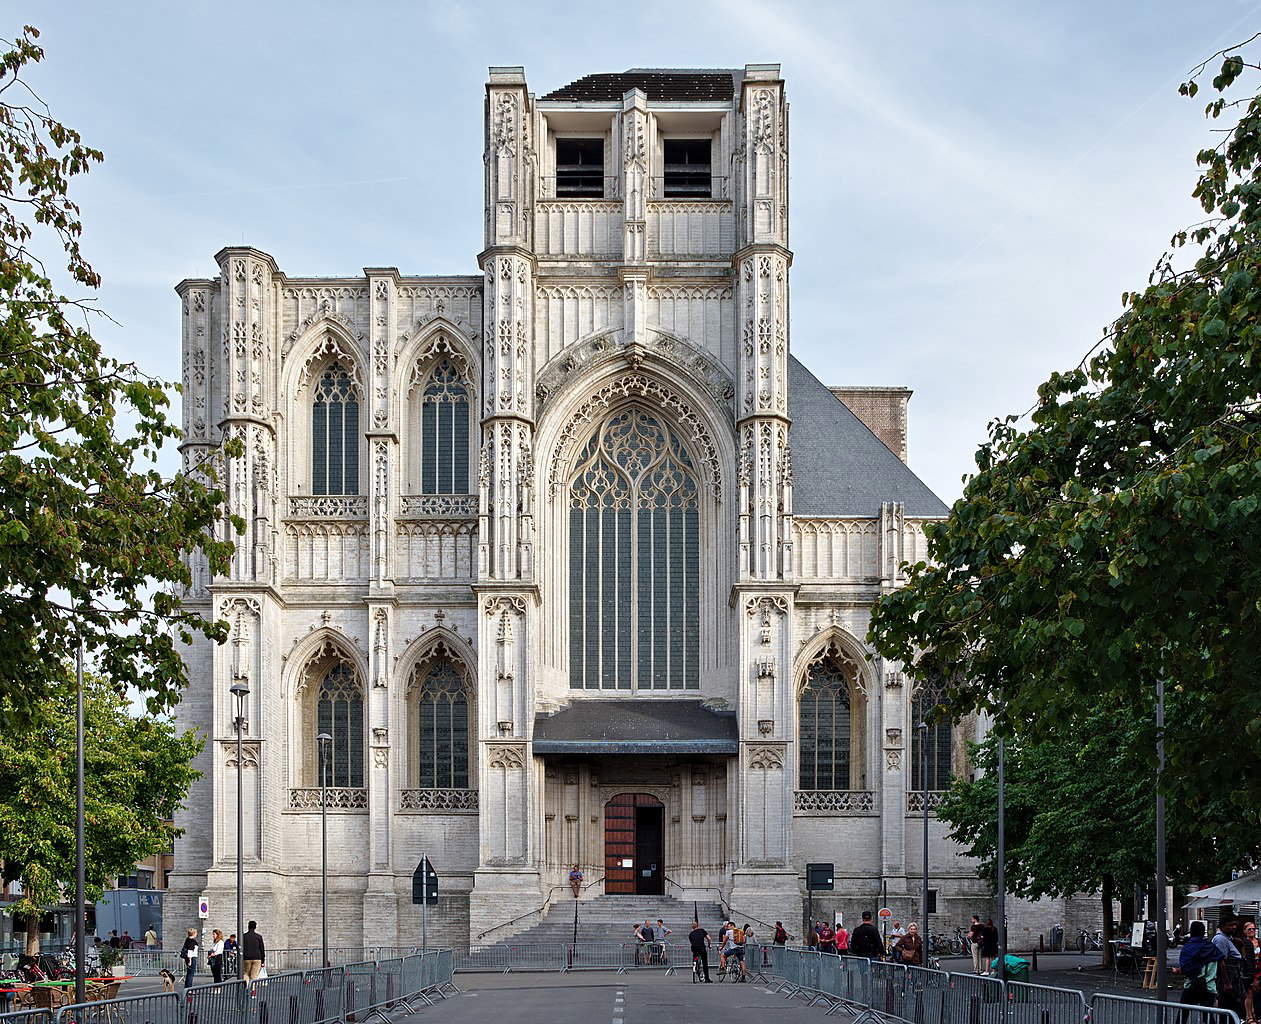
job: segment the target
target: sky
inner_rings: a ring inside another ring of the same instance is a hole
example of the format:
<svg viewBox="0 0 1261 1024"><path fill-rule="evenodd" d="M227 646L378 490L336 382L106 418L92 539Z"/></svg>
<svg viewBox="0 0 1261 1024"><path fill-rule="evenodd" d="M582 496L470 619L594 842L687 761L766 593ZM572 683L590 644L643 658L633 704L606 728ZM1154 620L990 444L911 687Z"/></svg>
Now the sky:
<svg viewBox="0 0 1261 1024"><path fill-rule="evenodd" d="M794 353L828 385L898 385L910 388L910 464L943 499L955 500L991 418L1026 411L1049 373L1076 365L1120 310L1120 293L1141 285L1175 229L1197 219L1195 152L1215 140L1202 106L1176 94L1189 67L1261 27L1261 2L1132 2L852 3L656 2L637 3L261 2L101 3L67 0L7 12L0 34L12 39L23 20L40 27L47 58L26 76L57 116L107 156L74 190L85 216L84 252L104 279L99 301L118 324L97 326L108 351L168 380L180 374L178 281L217 273L212 254L225 245L248 244L269 252L290 276L358 275L365 266L396 266L405 274L475 273L482 242L482 106L488 65L523 65L531 90L540 95L585 74L641 67L739 67L749 63L781 63L790 107L791 342Z"/></svg>

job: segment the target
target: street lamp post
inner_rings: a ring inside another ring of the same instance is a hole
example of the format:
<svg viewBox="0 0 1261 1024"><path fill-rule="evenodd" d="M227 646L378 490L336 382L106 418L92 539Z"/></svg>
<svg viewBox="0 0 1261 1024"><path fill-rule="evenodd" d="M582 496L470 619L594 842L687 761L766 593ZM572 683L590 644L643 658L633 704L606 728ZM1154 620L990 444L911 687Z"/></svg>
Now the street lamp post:
<svg viewBox="0 0 1261 1024"><path fill-rule="evenodd" d="M920 722L917 727L920 740L920 755L923 825L923 874L922 903L923 935L931 934L928 923L929 889L929 803L928 770L926 751L929 728L927 722Z"/></svg>
<svg viewBox="0 0 1261 1024"><path fill-rule="evenodd" d="M321 732L316 737L320 762L321 818L321 905L322 951L323 966L327 969L330 965L328 949L327 904L327 747L332 741L331 735Z"/></svg>
<svg viewBox="0 0 1261 1024"><path fill-rule="evenodd" d="M230 690L236 702L236 714L233 721L236 738L236 765L237 787L236 812L237 866L237 904L236 908L238 947L236 952L238 979L243 979L243 957L240 945L244 939L243 888L243 813L242 736L247 726L245 715L245 700L250 691L246 677L237 673Z"/></svg>
<svg viewBox="0 0 1261 1024"><path fill-rule="evenodd" d="M75 992L75 1002L81 1004L85 1002L86 968L86 897L85 804L84 705L83 644L80 638L76 660L76 859Z"/></svg>
<svg viewBox="0 0 1261 1024"><path fill-rule="evenodd" d="M1166 843L1165 800L1162 788L1165 765L1165 684L1162 676L1157 678L1156 733L1158 767L1155 810L1156 844L1156 910L1157 924L1155 953L1156 957L1156 977L1157 999L1163 1002L1167 999L1168 989L1167 975L1166 896Z"/></svg>
<svg viewBox="0 0 1261 1024"><path fill-rule="evenodd" d="M998 940L999 980L1005 982L1005 961L1007 950L1007 935L1005 909L1005 768L1004 760L1005 752L1004 737L1000 731L997 742L997 851L996 880L998 920L997 926Z"/></svg>

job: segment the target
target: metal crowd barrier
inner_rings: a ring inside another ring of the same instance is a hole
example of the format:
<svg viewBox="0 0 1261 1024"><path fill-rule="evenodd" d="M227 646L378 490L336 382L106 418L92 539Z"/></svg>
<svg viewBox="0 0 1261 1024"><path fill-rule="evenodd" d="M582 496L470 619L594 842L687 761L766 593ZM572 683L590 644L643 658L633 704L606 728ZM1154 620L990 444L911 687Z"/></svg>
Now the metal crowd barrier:
<svg viewBox="0 0 1261 1024"><path fill-rule="evenodd" d="M53 1011L46 1009L28 1009L22 1010L0 1013L0 1022L7 1024L51 1024L53 1017Z"/></svg>
<svg viewBox="0 0 1261 1024"><path fill-rule="evenodd" d="M120 1021L140 1021L146 1024L186 1024L181 999L176 993L170 992L63 1006L57 1010L53 1018L54 1024L115 1024Z"/></svg>
<svg viewBox="0 0 1261 1024"><path fill-rule="evenodd" d="M802 996L812 1004L827 1002L829 1015L843 1009L854 1017L854 1024L880 1024L883 1020L911 1024L1240 1024L1234 1011L1097 993L1087 1002L1079 991L966 974L957 974L802 949L772 946L761 951L769 965L763 970L777 980L776 990L790 997Z"/></svg>

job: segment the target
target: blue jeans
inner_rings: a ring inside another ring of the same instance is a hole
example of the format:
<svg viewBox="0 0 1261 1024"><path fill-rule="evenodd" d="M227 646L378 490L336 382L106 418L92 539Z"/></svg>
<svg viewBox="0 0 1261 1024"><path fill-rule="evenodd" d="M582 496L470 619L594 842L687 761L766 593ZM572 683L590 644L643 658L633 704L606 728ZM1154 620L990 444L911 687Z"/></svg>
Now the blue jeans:
<svg viewBox="0 0 1261 1024"><path fill-rule="evenodd" d="M187 968L184 983L186 988L191 987L195 976L197 963L196 959L192 959L187 962Z"/></svg>

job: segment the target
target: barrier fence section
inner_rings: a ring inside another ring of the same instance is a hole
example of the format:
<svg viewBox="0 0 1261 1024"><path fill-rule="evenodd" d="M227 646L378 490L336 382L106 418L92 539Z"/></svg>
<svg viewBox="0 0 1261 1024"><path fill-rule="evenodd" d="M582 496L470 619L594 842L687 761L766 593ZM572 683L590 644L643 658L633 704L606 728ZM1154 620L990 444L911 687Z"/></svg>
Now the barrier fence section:
<svg viewBox="0 0 1261 1024"><path fill-rule="evenodd" d="M47 1009L30 1009L0 1013L0 1022L7 1024L51 1024L52 1018L52 1011Z"/></svg>
<svg viewBox="0 0 1261 1024"><path fill-rule="evenodd" d="M425 953L315 970L280 973L252 981L232 981L190 988L182 994L172 992L65 1006L53 1013L43 1011L0 1016L0 1024L98 1024L337 1024L350 1019L361 1023L376 1017L388 1021L387 1012L398 1009L412 1010L415 1000L432 1004L431 994L443 996L454 989L452 978L455 962L450 950L436 950Z"/></svg>
<svg viewBox="0 0 1261 1024"><path fill-rule="evenodd" d="M854 1017L854 1024L877 1024L881 1019L909 1024L1240 1024L1238 1015L1230 1010L1095 993L1088 1003L1079 991L966 974L957 974L802 949L773 946L761 951L768 964L763 971L778 980L776 990L790 997L801 996L813 1003L830 1003L828 1015L843 1009Z"/></svg>

